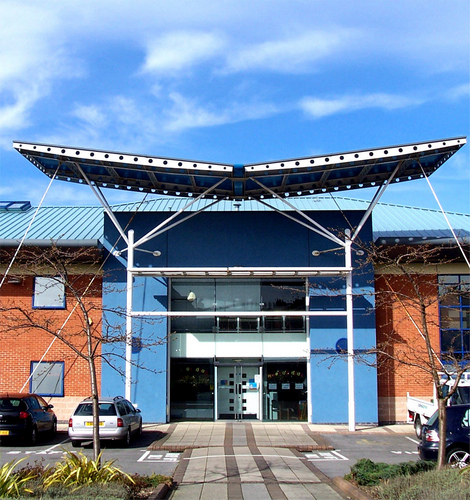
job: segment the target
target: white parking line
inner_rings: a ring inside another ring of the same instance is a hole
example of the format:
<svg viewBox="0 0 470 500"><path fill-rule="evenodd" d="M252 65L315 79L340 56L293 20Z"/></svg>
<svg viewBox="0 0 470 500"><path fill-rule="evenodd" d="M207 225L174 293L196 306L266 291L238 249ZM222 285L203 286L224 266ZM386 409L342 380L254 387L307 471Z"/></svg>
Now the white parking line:
<svg viewBox="0 0 470 500"><path fill-rule="evenodd" d="M330 452L325 452L311 453L305 454L305 455L310 462L321 461L337 461L339 460L344 461L348 461L349 459L336 451L332 451Z"/></svg>
<svg viewBox="0 0 470 500"><path fill-rule="evenodd" d="M175 462L179 461L180 453L173 453L169 452L156 454L149 451L145 451L143 455L136 461L141 462L160 462L162 463Z"/></svg>
<svg viewBox="0 0 470 500"><path fill-rule="evenodd" d="M420 442L410 437L406 436L405 437L405 438L411 441L416 444L420 444L418 443Z"/></svg>

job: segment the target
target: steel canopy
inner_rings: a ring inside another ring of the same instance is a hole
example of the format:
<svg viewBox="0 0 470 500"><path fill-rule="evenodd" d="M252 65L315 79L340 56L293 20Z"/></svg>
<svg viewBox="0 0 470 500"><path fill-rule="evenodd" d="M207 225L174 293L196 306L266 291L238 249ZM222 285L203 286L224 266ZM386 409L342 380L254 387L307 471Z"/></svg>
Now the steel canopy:
<svg viewBox="0 0 470 500"><path fill-rule="evenodd" d="M13 145L22 155L48 176L71 182L82 183L89 182L98 187L177 196L197 196L207 192L212 197L230 199L258 199L275 195L283 197L308 195L378 186L388 182L396 169L392 182L402 182L420 178L431 174L436 170L466 143L465 136L429 142L423 142L371 149L243 165L215 163L80 148L15 141Z"/></svg>

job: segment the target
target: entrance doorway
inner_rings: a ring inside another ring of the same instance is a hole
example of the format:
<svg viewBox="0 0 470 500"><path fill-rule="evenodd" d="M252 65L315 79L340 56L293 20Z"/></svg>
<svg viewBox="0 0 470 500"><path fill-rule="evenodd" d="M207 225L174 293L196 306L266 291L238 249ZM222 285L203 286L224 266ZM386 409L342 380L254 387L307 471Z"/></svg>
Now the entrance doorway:
<svg viewBox="0 0 470 500"><path fill-rule="evenodd" d="M217 418L222 419L239 420L260 418L260 395L261 377L259 365L225 364L226 363L217 365Z"/></svg>

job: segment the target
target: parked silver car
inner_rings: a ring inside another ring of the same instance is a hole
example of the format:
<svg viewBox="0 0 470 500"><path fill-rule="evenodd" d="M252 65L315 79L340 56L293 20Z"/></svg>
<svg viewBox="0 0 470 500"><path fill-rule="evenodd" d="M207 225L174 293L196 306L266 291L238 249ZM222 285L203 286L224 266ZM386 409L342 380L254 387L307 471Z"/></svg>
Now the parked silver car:
<svg viewBox="0 0 470 500"><path fill-rule="evenodd" d="M131 436L134 434L140 435L142 431L142 417L140 409L135 408L130 402L122 397L118 396L113 398L99 398L99 431L100 439L105 440L117 440L122 441L123 445L128 446L131 440ZM74 447L80 447L83 441L89 441L93 439L93 423L92 398L88 398L79 403L69 421L68 434Z"/></svg>

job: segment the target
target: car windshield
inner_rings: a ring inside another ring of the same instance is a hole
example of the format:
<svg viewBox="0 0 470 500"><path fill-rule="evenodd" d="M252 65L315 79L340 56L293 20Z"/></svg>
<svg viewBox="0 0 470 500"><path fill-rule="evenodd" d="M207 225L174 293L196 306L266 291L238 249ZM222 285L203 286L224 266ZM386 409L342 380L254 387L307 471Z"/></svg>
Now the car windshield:
<svg viewBox="0 0 470 500"><path fill-rule="evenodd" d="M116 412L115 407L113 403L99 403L99 416L116 416ZM92 408L92 403L81 403L77 408L75 412L75 416L92 416L93 413Z"/></svg>
<svg viewBox="0 0 470 500"><path fill-rule="evenodd" d="M25 404L22 399L16 398L0 398L0 410L4 411L5 410L25 410Z"/></svg>
<svg viewBox="0 0 470 500"><path fill-rule="evenodd" d="M454 395L455 397L453 401L453 404L463 404L470 403L470 387L458 387L456 394Z"/></svg>
<svg viewBox="0 0 470 500"><path fill-rule="evenodd" d="M426 425L429 427L432 427L438 418L438 411L436 411L430 418L427 423Z"/></svg>

